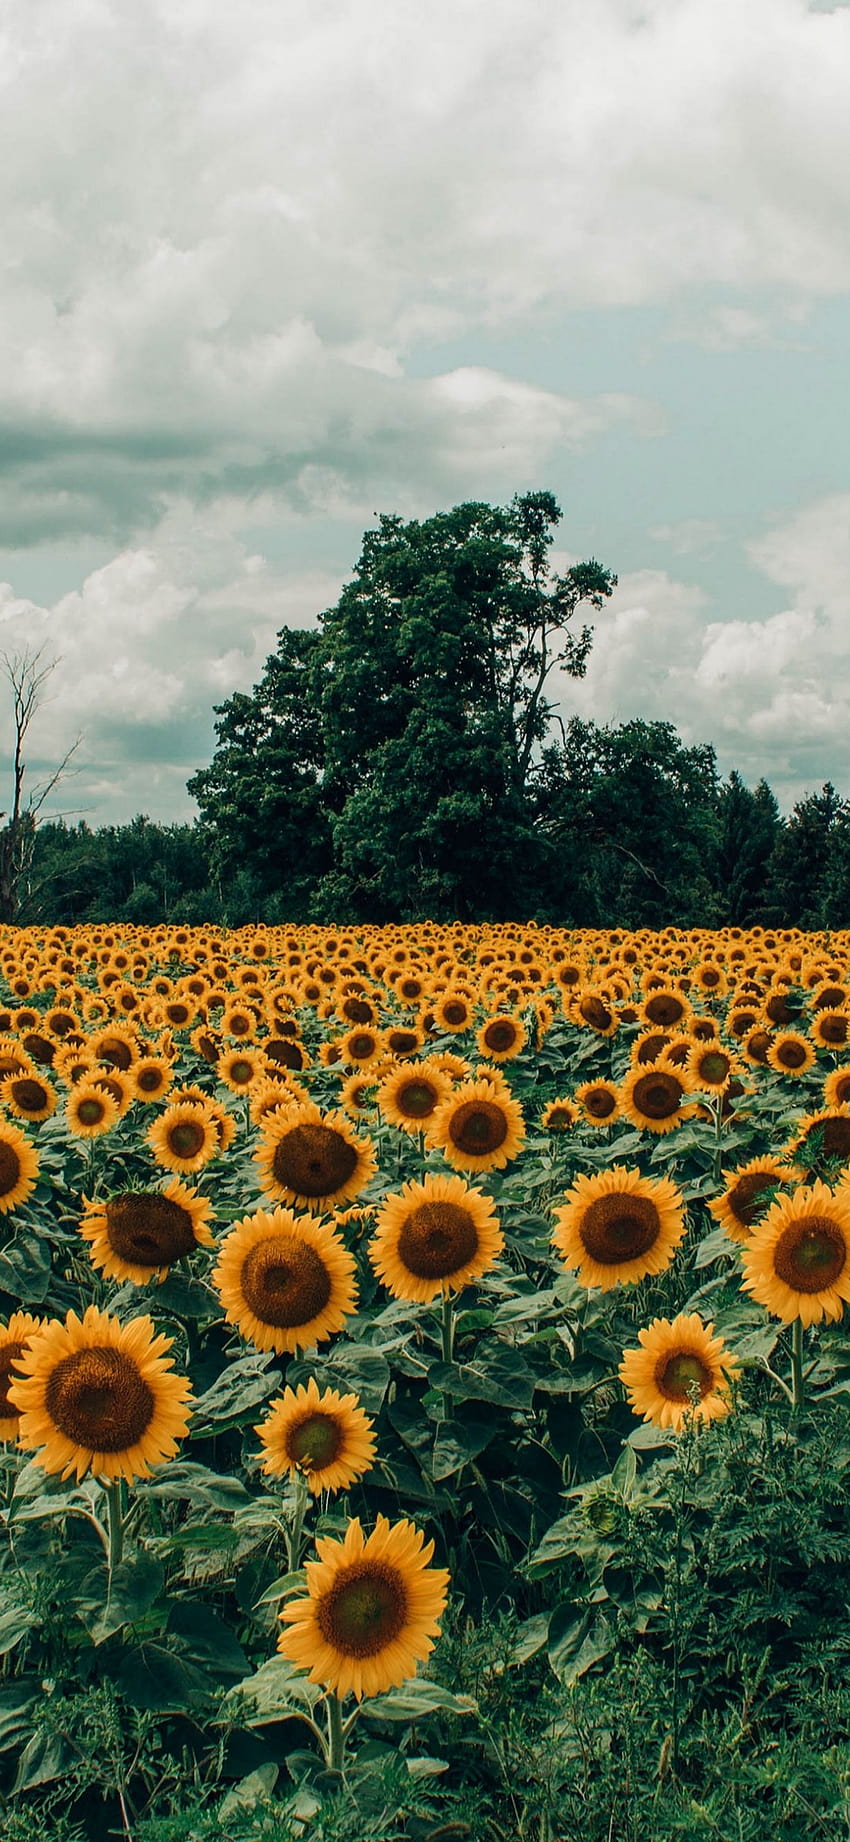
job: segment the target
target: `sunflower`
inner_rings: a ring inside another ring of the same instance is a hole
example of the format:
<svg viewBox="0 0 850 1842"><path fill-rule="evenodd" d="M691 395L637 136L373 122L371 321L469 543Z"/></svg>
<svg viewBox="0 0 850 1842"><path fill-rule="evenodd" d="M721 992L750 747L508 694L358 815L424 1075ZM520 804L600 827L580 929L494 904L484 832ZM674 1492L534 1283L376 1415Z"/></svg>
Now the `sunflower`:
<svg viewBox="0 0 850 1842"><path fill-rule="evenodd" d="M58 1104L58 1096L54 1087L41 1076L26 1074L8 1074L0 1083L0 1102L17 1118L38 1122L52 1115Z"/></svg>
<svg viewBox="0 0 850 1842"><path fill-rule="evenodd" d="M843 1108L850 1100L850 1065L845 1064L833 1070L825 1079L823 1090L826 1106L829 1110Z"/></svg>
<svg viewBox="0 0 850 1842"><path fill-rule="evenodd" d="M722 1045L719 1039L698 1042L692 1047L685 1063L687 1078L697 1088L710 1093L726 1091L734 1074L743 1072L740 1060Z"/></svg>
<svg viewBox="0 0 850 1842"><path fill-rule="evenodd" d="M425 1041L425 1030L419 1025L393 1025L386 1028L384 1046L387 1052L397 1058L417 1055L422 1048Z"/></svg>
<svg viewBox="0 0 850 1842"><path fill-rule="evenodd" d="M805 1326L826 1318L838 1320L850 1295L850 1186L844 1185L833 1191L818 1180L809 1187L798 1188L793 1196L777 1198L742 1250L744 1276L741 1286L772 1314L787 1323L799 1318Z"/></svg>
<svg viewBox="0 0 850 1842"><path fill-rule="evenodd" d="M566 1193L564 1204L554 1211L556 1224L551 1239L569 1269L575 1270L580 1283L608 1290L616 1285L635 1283L647 1275L664 1271L685 1234L684 1200L672 1180L644 1178L638 1170L617 1165L596 1175L581 1175Z"/></svg>
<svg viewBox="0 0 850 1842"><path fill-rule="evenodd" d="M104 1201L91 1201L84 1197L85 1211L79 1231L90 1244L90 1255L93 1265L108 1277L146 1285L151 1279L165 1280L171 1265L199 1245L214 1246L214 1238L207 1224L213 1204L174 1178L162 1191L123 1191Z"/></svg>
<svg viewBox="0 0 850 1842"><path fill-rule="evenodd" d="M217 1060L216 1069L219 1080L232 1092L239 1094L244 1093L254 1085L258 1078L266 1072L266 1062L264 1054L255 1047L247 1048L242 1046L225 1051Z"/></svg>
<svg viewBox="0 0 850 1842"><path fill-rule="evenodd" d="M356 1071L346 1077L339 1090L339 1106L354 1123L361 1122L363 1114L370 1113L377 1099L377 1074Z"/></svg>
<svg viewBox="0 0 850 1842"><path fill-rule="evenodd" d="M571 1129L581 1117L579 1109L570 1098L556 1098L545 1107L540 1115L539 1124L544 1131L559 1133Z"/></svg>
<svg viewBox="0 0 850 1842"><path fill-rule="evenodd" d="M308 1100L309 1096L303 1086L282 1073L278 1074L264 1073L252 1087L249 1102L249 1116L253 1124L261 1126L265 1118L277 1108L288 1108Z"/></svg>
<svg viewBox="0 0 850 1842"><path fill-rule="evenodd" d="M527 1031L521 1018L509 1013L499 1013L489 1018L477 1031L476 1041L479 1052L484 1058L497 1062L502 1062L512 1059L521 1053L527 1041Z"/></svg>
<svg viewBox="0 0 850 1842"><path fill-rule="evenodd" d="M9 1388L9 1399L20 1412L19 1445L38 1454L36 1462L45 1470L81 1480L88 1473L110 1481L150 1476L152 1467L172 1457L189 1424L190 1381L171 1373L172 1364L165 1354L174 1340L156 1333L149 1315L126 1324L90 1305L81 1319L71 1310L64 1321L51 1320L32 1336L16 1365L22 1375Z"/></svg>
<svg viewBox="0 0 850 1842"><path fill-rule="evenodd" d="M134 1098L146 1103L151 1103L162 1099L173 1084L174 1076L173 1066L166 1056L148 1055L140 1058L132 1067L132 1075Z"/></svg>
<svg viewBox="0 0 850 1842"><path fill-rule="evenodd" d="M220 1149L220 1142L215 1120L207 1106L196 1100L170 1103L159 1118L152 1123L145 1136L159 1165L179 1173L188 1174L199 1171L217 1155Z"/></svg>
<svg viewBox="0 0 850 1842"><path fill-rule="evenodd" d="M389 1123L409 1133L421 1130L452 1091L451 1080L423 1062L407 1065L390 1073L378 1087L377 1100L380 1110Z"/></svg>
<svg viewBox="0 0 850 1842"><path fill-rule="evenodd" d="M789 1182L790 1175L788 1167L781 1164L777 1158L770 1154L752 1159L734 1171L722 1171L721 1175L727 1187L720 1196L708 1202L708 1209L730 1238L743 1244L748 1242L770 1203L774 1191Z"/></svg>
<svg viewBox="0 0 850 1842"><path fill-rule="evenodd" d="M640 1348L625 1351L618 1371L635 1412L654 1425L679 1432L690 1414L698 1421L711 1421L725 1416L730 1410L729 1384L740 1372L740 1366L729 1353L720 1337L713 1335L713 1323L705 1324L697 1314L680 1314L671 1321L662 1317L638 1332Z"/></svg>
<svg viewBox="0 0 850 1842"><path fill-rule="evenodd" d="M826 1009L817 1013L810 1027L809 1034L813 1042L819 1047L835 1051L844 1049L850 1041L850 1009L844 1008Z"/></svg>
<svg viewBox="0 0 850 1842"><path fill-rule="evenodd" d="M645 999L641 1007L641 1013L647 1024L664 1029L676 1029L686 1023L691 1011L691 1007L683 992L672 986L664 986L652 991Z"/></svg>
<svg viewBox="0 0 850 1842"><path fill-rule="evenodd" d="M596 1080L584 1083L576 1090L574 1097L584 1119L596 1126L610 1126L620 1117L619 1090L613 1082Z"/></svg>
<svg viewBox="0 0 850 1842"><path fill-rule="evenodd" d="M0 1213L4 1214L12 1211L21 1203L27 1200L34 1188L39 1176L39 1161L35 1149L26 1136L17 1126L7 1121L0 1121Z"/></svg>
<svg viewBox="0 0 850 1842"><path fill-rule="evenodd" d="M212 1278L224 1307L226 1320L260 1350L273 1350L278 1354L309 1348L338 1331L357 1304L353 1257L326 1223L279 1208L268 1211L260 1210L236 1223L222 1244Z"/></svg>
<svg viewBox="0 0 850 1842"><path fill-rule="evenodd" d="M18 1362L31 1337L41 1328L41 1321L27 1312L14 1312L6 1326L0 1326L0 1441L17 1440L19 1425L19 1412L8 1398L8 1390L11 1382L18 1379L14 1372L13 1365Z"/></svg>
<svg viewBox="0 0 850 1842"><path fill-rule="evenodd" d="M111 1130L120 1117L119 1107L113 1095L93 1075L83 1077L71 1090L66 1101L66 1120L69 1129L74 1136L85 1138L95 1138Z"/></svg>
<svg viewBox="0 0 850 1842"><path fill-rule="evenodd" d="M261 1469L269 1476L303 1475L310 1491L317 1495L323 1490L335 1491L346 1489L372 1467L376 1444L372 1420L364 1412L355 1393L344 1395L328 1388L321 1393L313 1377L296 1389L287 1387L282 1396L272 1402L262 1422L254 1428L265 1451Z"/></svg>
<svg viewBox="0 0 850 1842"><path fill-rule="evenodd" d="M382 1032L372 1026L354 1025L339 1042L340 1058L350 1066L360 1067L376 1062L382 1055L384 1047Z"/></svg>
<svg viewBox="0 0 850 1842"><path fill-rule="evenodd" d="M577 1026L590 1029L600 1036L612 1036L616 1033L619 1023L618 1013L606 994L593 987L586 987L571 998L564 998L564 1008L569 1017Z"/></svg>
<svg viewBox="0 0 850 1842"><path fill-rule="evenodd" d="M677 1071L658 1062L634 1069L626 1075L620 1089L622 1114L639 1129L663 1135L679 1125L690 1113L682 1104L687 1092L687 1078L682 1071Z"/></svg>
<svg viewBox="0 0 850 1842"><path fill-rule="evenodd" d="M409 1180L400 1191L386 1198L377 1216L376 1231L367 1251L375 1271L395 1297L426 1305L441 1293L458 1292L489 1269L503 1248L503 1237L491 1201L467 1185L460 1177L428 1175L420 1182Z"/></svg>
<svg viewBox="0 0 850 1842"><path fill-rule="evenodd" d="M440 1147L448 1163L458 1169L476 1172L502 1168L520 1152L524 1141L525 1129L521 1107L504 1086L491 1079L483 1078L462 1083L434 1112L427 1136L430 1147Z"/></svg>
<svg viewBox="0 0 850 1842"><path fill-rule="evenodd" d="M453 1033L461 1033L471 1028L474 1020L474 1005L468 992L451 988L442 993L433 1003L433 1012L437 1029L442 1032Z"/></svg>
<svg viewBox="0 0 850 1842"><path fill-rule="evenodd" d="M91 1050L97 1061L126 1072L138 1058L140 1051L140 1043L135 1031L110 1024L107 1028L98 1032L89 1038L87 1045Z"/></svg>
<svg viewBox="0 0 850 1842"><path fill-rule="evenodd" d="M414 1674L418 1663L428 1657L440 1632L440 1618L445 1606L450 1574L429 1566L435 1547L406 1519L394 1525L379 1514L374 1532L365 1539L359 1519L349 1521L343 1542L325 1536L317 1540L318 1561L305 1563L307 1596L287 1603L280 1615L285 1628L278 1637L278 1651L297 1666L309 1669L309 1679L343 1698L350 1691L358 1698L377 1695L401 1684Z"/></svg>
<svg viewBox="0 0 850 1842"><path fill-rule="evenodd" d="M816 1054L811 1041L800 1032L792 1030L783 1030L775 1035L765 1057L767 1064L778 1072L795 1077L804 1075L816 1064Z"/></svg>
<svg viewBox="0 0 850 1842"><path fill-rule="evenodd" d="M263 1192L277 1201L320 1211L338 1202L353 1200L369 1181L377 1167L373 1141L355 1135L346 1116L339 1111L325 1115L313 1101L309 1100L291 1108L283 1117L273 1112L262 1124L262 1144L253 1157L260 1171Z"/></svg>
<svg viewBox="0 0 850 1842"><path fill-rule="evenodd" d="M780 1152L783 1157L791 1157L806 1171L820 1164L850 1164L850 1104L843 1104L805 1115L798 1119L796 1132Z"/></svg>

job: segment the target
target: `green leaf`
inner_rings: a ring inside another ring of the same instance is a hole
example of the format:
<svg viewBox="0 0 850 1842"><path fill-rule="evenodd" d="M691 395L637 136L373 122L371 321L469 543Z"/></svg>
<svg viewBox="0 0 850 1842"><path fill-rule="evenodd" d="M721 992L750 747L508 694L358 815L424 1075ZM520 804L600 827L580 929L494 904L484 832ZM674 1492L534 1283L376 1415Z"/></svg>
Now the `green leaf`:
<svg viewBox="0 0 850 1842"><path fill-rule="evenodd" d="M519 1628L511 1651L510 1660L512 1665L518 1666L529 1660L545 1647L548 1641L550 1617L549 1611L530 1616Z"/></svg>
<svg viewBox="0 0 850 1842"><path fill-rule="evenodd" d="M535 1375L519 1352L501 1343L496 1343L484 1348L473 1364L459 1365L434 1362L429 1369L430 1386L458 1400L477 1399L516 1409L531 1407L536 1380Z"/></svg>
<svg viewBox="0 0 850 1842"><path fill-rule="evenodd" d="M323 1691L281 1655L275 1655L228 1692L221 1705L220 1719L225 1722L233 1720L252 1728L280 1721L295 1713L310 1713Z"/></svg>
<svg viewBox="0 0 850 1842"><path fill-rule="evenodd" d="M237 1422L250 1411L254 1410L280 1388L280 1372L275 1367L269 1371L270 1355L249 1355L233 1361L196 1403L189 1431L189 1438L207 1434L210 1429L218 1432Z"/></svg>
<svg viewBox="0 0 850 1842"><path fill-rule="evenodd" d="M105 1562L90 1571L86 1576L74 1601L74 1608L96 1647L127 1625L137 1622L157 1599L164 1583L164 1570L160 1562L142 1549L130 1553L114 1568L111 1579Z"/></svg>
<svg viewBox="0 0 850 1842"><path fill-rule="evenodd" d="M20 1680L0 1687L0 1752L9 1750L26 1734L31 1732L32 1723L30 1712L37 1697L37 1683L33 1680L26 1682Z"/></svg>
<svg viewBox="0 0 850 1842"><path fill-rule="evenodd" d="M279 1767L272 1760L259 1766L228 1791L217 1809L217 1819L223 1822L243 1811L251 1810L260 1802L270 1798L279 1776Z"/></svg>
<svg viewBox="0 0 850 1842"><path fill-rule="evenodd" d="M492 1412L474 1415L470 1406L462 1419L439 1423L435 1438L431 1466L431 1474L436 1483L458 1474L464 1465L483 1451L498 1431L498 1419Z"/></svg>
<svg viewBox="0 0 850 1842"><path fill-rule="evenodd" d="M576 1619L574 1603L566 1602L553 1612L549 1635L549 1660L555 1674L563 1685L570 1686L612 1651L614 1644L613 1632L606 1618L589 1610Z"/></svg>
<svg viewBox="0 0 850 1842"><path fill-rule="evenodd" d="M137 1488L139 1494L154 1498L187 1500L212 1509L233 1510L250 1500L250 1494L239 1479L230 1475L221 1475L201 1465L186 1461L173 1461L156 1472L152 1480L140 1483Z"/></svg>
<svg viewBox="0 0 850 1842"><path fill-rule="evenodd" d="M380 1721L413 1721L436 1711L465 1715L478 1713L478 1705L472 1697L456 1694L425 1678L413 1677L398 1689L369 1699L363 1712Z"/></svg>
<svg viewBox="0 0 850 1842"><path fill-rule="evenodd" d="M0 1251L0 1290L31 1305L41 1303L47 1295L51 1278L50 1243L46 1236L40 1236L32 1230L19 1229L14 1239Z"/></svg>
<svg viewBox="0 0 850 1842"><path fill-rule="evenodd" d="M40 1785L52 1782L64 1775L74 1760L73 1746L62 1736L39 1728L27 1743L19 1759L16 1777L12 1789L13 1795Z"/></svg>
<svg viewBox="0 0 850 1842"><path fill-rule="evenodd" d="M633 1497L635 1491L637 1476L637 1462L632 1448L626 1443L617 1461L611 1474L610 1481L612 1488L619 1491L627 1502Z"/></svg>
<svg viewBox="0 0 850 1842"><path fill-rule="evenodd" d="M17 1645L34 1627L36 1621L31 1610L24 1605L13 1605L6 1608L0 1616L0 1656L4 1656L12 1651Z"/></svg>

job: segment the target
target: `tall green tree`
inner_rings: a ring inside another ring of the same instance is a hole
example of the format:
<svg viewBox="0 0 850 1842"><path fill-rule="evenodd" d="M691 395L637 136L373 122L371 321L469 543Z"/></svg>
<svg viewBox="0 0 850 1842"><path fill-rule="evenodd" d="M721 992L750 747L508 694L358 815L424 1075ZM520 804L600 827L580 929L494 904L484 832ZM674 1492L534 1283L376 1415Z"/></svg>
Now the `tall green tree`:
<svg viewBox="0 0 850 1842"><path fill-rule="evenodd" d="M819 792L808 794L796 804L788 820L779 833L767 868L766 917L773 925L793 925L816 929L830 924L825 918L831 901L835 907L835 888L830 893L830 862L842 849L850 816L850 808L831 782L826 782Z"/></svg>
<svg viewBox="0 0 850 1842"><path fill-rule="evenodd" d="M278 651L251 697L237 696L218 708L216 759L187 784L199 803L215 866L261 866L266 888L314 886L311 911L319 919L501 918L527 911L537 900L545 843L538 831L535 784L542 750L555 722L554 678L584 674L593 630L572 625L579 608L601 609L617 578L594 560L552 573L549 554L561 511L551 492L517 495L506 508L471 501L419 522L384 515L366 537L353 577L313 634L280 633Z"/></svg>
<svg viewBox="0 0 850 1842"><path fill-rule="evenodd" d="M779 808L774 794L763 778L753 790L748 788L734 768L718 793L719 834L717 856L717 883L723 906L723 919L727 924L747 926L763 920L767 893L768 867L781 831Z"/></svg>

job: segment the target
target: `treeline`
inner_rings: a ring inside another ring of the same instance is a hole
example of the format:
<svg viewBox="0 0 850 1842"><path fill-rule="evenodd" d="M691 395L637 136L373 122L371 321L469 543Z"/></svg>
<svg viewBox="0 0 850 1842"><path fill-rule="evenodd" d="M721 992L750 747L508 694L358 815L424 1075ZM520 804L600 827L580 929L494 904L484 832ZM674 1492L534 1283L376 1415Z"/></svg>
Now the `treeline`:
<svg viewBox="0 0 850 1842"><path fill-rule="evenodd" d="M850 806L829 784L802 800L785 820L767 783L749 789L736 772L721 782L711 744L686 745L668 721L601 725L561 715L570 679L583 677L595 630L574 617L602 613L618 578L594 559L554 574L548 555L561 512L551 492L531 492L502 507L470 502L421 522L385 516L366 535L353 578L313 630L282 629L259 684L216 707L214 760L186 783L200 810L192 825L159 825L140 815L129 825L96 829L53 822L38 827L16 918L21 921L327 922L533 919L565 926L753 925L823 927L850 925Z"/></svg>

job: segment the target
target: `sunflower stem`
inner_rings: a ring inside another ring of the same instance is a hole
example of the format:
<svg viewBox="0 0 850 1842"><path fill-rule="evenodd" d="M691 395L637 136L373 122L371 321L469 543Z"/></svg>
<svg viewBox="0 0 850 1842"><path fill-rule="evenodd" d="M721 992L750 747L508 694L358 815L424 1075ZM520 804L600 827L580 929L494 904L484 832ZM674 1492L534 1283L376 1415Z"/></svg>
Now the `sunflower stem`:
<svg viewBox="0 0 850 1842"><path fill-rule="evenodd" d="M454 1304L452 1296L448 1290L443 1290L441 1306L441 1346L442 1360L449 1365L453 1362L454 1334L455 1327Z"/></svg>
<svg viewBox="0 0 850 1842"><path fill-rule="evenodd" d="M328 1770L342 1774L345 1754L345 1736L341 1701L333 1691L329 1691L326 1698L327 1704L328 1734L327 1759Z"/></svg>
<svg viewBox="0 0 850 1842"><path fill-rule="evenodd" d="M713 1105L715 1132L715 1138L713 1168L713 1178L715 1182L720 1182L722 1159L722 1134L723 1130L722 1103L721 1097L719 1095Z"/></svg>
<svg viewBox="0 0 850 1842"><path fill-rule="evenodd" d="M295 1501L291 1525L286 1534L288 1562L288 1571L292 1573L297 1572L300 1567L304 1541L304 1522L309 1500L308 1486L300 1471L295 1477Z"/></svg>
<svg viewBox="0 0 850 1842"><path fill-rule="evenodd" d="M791 1355L791 1374L794 1415L799 1415L803 1406L805 1390L805 1383L803 1367L803 1326L802 1319L798 1317L792 1322Z"/></svg>
<svg viewBox="0 0 850 1842"><path fill-rule="evenodd" d="M123 1554L124 1520L121 1479L104 1485L106 1495L108 1542L107 1563L110 1585L114 1570L120 1564Z"/></svg>

